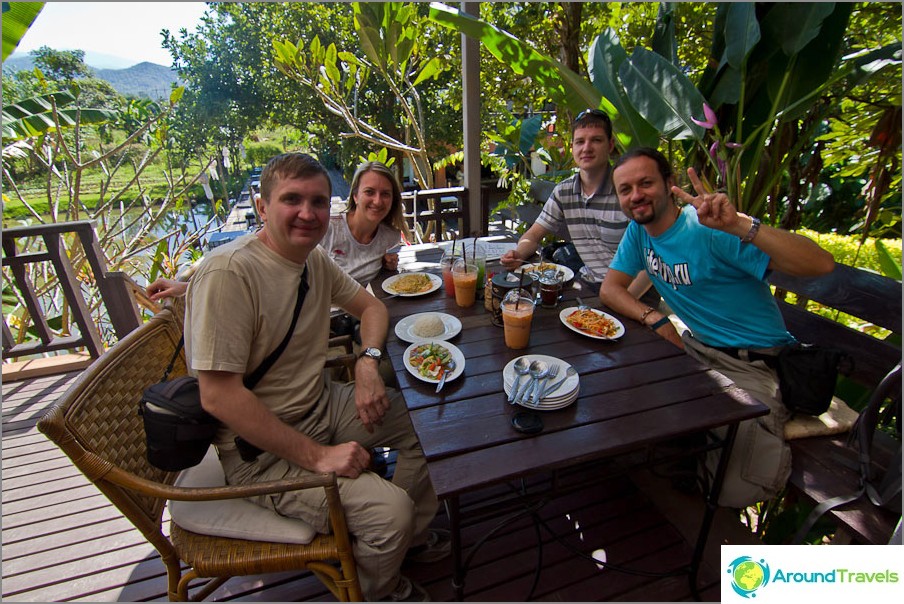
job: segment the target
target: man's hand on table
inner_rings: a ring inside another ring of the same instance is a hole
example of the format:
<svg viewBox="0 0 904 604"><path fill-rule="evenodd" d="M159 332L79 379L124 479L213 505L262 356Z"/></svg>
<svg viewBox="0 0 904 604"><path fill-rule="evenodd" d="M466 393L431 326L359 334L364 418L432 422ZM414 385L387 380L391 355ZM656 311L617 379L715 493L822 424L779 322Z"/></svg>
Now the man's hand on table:
<svg viewBox="0 0 904 604"><path fill-rule="evenodd" d="M511 250L500 256L500 264L506 269L511 271L520 267L525 262L517 255L516 250Z"/></svg>
<svg viewBox="0 0 904 604"><path fill-rule="evenodd" d="M360 357L355 366L355 402L359 417L368 432L373 433L375 424L381 425L383 417L390 407L390 402L386 393L386 389L382 379L379 374L377 361L368 357Z"/></svg>

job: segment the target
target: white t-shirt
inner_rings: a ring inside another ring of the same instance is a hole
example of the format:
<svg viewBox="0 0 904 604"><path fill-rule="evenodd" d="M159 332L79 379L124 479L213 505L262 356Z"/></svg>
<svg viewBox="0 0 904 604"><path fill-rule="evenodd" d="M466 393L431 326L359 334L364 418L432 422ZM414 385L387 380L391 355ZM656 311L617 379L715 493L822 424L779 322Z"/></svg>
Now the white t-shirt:
<svg viewBox="0 0 904 604"><path fill-rule="evenodd" d="M377 232L372 241L366 244L358 242L353 236L349 228L347 220L347 214L343 213L335 216L331 216L327 232L320 244L330 257L353 278L360 283L365 284L373 280L382 268L382 260L387 250L399 245L401 241L400 232L383 223L378 224Z"/></svg>

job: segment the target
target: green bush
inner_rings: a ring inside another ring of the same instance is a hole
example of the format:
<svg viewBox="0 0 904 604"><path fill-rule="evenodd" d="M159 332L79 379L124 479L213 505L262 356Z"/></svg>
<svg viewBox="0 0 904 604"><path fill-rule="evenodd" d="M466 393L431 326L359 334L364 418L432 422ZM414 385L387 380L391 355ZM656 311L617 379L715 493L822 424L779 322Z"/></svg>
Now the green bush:
<svg viewBox="0 0 904 604"><path fill-rule="evenodd" d="M798 233L815 241L822 247L831 253L837 262L848 265L870 270L882 274L874 237L867 238L866 242L861 246L859 241L860 235L841 235L834 233L821 233L807 229L799 229ZM882 239L882 242L900 264L902 252L902 239Z"/></svg>
<svg viewBox="0 0 904 604"><path fill-rule="evenodd" d="M271 158L284 152L283 146L274 142L265 141L263 142L245 142L247 160L250 165L255 166L264 166Z"/></svg>

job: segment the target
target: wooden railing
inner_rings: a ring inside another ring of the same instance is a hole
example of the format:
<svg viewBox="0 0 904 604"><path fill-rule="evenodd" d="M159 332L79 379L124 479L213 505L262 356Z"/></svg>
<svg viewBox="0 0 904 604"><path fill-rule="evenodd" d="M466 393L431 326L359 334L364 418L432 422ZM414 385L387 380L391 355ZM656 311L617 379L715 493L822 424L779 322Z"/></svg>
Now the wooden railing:
<svg viewBox="0 0 904 604"><path fill-rule="evenodd" d="M449 231L454 231L457 237L467 236L470 232L470 221L467 209L468 195L465 187L450 187L452 188L427 189L404 193L402 197L406 208L405 217L417 239L417 243L425 243L426 233L435 234L437 241L442 241ZM448 222L454 222L454 228L448 229Z"/></svg>
<svg viewBox="0 0 904 604"><path fill-rule="evenodd" d="M92 223L87 221L77 221L13 228L4 228L2 233L3 267L9 267L14 279L14 285L21 294L39 340L17 343L4 315L2 337L3 359L85 347L92 358L100 357L104 347L99 330L93 321L71 261L62 245L63 235L76 233L92 272L111 325L119 340L140 324L141 318L132 292L134 284L125 273L108 271ZM65 300L71 310L71 317L81 333L74 335L55 335L52 331L26 267L30 264L48 261L52 264ZM26 243L43 239L44 249L36 251L22 249Z"/></svg>

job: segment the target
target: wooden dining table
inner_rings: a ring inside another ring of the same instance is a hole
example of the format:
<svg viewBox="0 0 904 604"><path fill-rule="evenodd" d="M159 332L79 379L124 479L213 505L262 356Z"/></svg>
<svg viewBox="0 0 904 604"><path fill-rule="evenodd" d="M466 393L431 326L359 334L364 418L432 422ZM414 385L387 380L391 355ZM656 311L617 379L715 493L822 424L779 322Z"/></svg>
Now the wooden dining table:
<svg viewBox="0 0 904 604"><path fill-rule="evenodd" d="M687 435L707 433L706 448L730 451L739 422L766 414L769 409L723 376L701 364L637 322L605 308L577 279L567 284L557 309L535 307L528 348L517 351L505 347L503 328L495 325L479 294L476 305L463 309L441 289L426 295L385 299L391 322L386 348L425 456L431 481L449 516L453 550L453 585L459 600L463 599L465 573L460 528L472 510L463 511L460 500L470 493L502 483L517 483L524 500L532 493L523 485L551 476L543 488L544 497L555 491L557 473L590 462L629 460L643 464L654 463L656 446ZM527 353L553 356L572 365L578 371L580 391L575 403L558 410L538 411L544 428L537 434L524 434L512 426L512 416L525 408L509 404L504 388L503 369L511 361ZM404 353L410 344L394 334L395 323L409 315L426 312L446 313L461 320L462 331L448 341L461 350L466 361L463 373L435 393L436 386L417 379L405 367ZM609 312L624 324L625 334L614 341L593 339L567 328L560 319L561 309L577 305L577 296L587 305ZM697 593L696 578L721 488L727 457L724 453L711 482L698 538L686 569L693 592ZM399 270L421 270L439 275L440 247L433 243L402 247ZM378 299L389 297L381 282L396 273L382 273L372 285ZM487 274L504 270L491 258L487 265ZM606 466L629 470L638 464L624 462Z"/></svg>

